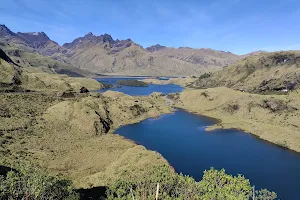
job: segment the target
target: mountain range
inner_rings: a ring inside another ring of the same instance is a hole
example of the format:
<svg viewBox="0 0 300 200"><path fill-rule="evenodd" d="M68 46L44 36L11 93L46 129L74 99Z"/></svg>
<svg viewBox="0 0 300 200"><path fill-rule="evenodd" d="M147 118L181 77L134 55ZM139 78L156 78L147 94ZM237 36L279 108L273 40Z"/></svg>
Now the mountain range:
<svg viewBox="0 0 300 200"><path fill-rule="evenodd" d="M66 43L61 46L57 43L49 38L44 32L14 33L4 25L0 25L0 48L4 49L12 58L32 66L27 59L19 59L23 57L18 55L20 50L24 54L28 53L42 56L43 59L50 58L56 62L56 70L63 73L66 72L70 75L77 75L82 74L86 75L99 74L140 75L163 76L178 76L197 75L221 69L224 67L234 64L239 60L249 56L247 55L240 56L229 52L219 51L205 48L195 49L186 47L174 48L159 45L159 44L146 48L144 48L130 39L124 40L115 40L108 34L104 34L99 36L89 33L82 37L76 38L71 43ZM50 72L54 67L50 65Z"/></svg>

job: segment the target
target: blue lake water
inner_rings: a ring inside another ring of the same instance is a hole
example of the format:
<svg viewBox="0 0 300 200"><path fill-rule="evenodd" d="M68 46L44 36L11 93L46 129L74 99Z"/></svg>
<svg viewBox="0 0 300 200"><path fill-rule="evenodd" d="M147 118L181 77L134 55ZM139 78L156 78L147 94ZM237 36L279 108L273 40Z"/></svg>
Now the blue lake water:
<svg viewBox="0 0 300 200"><path fill-rule="evenodd" d="M172 93L176 92L180 92L184 89L181 86L172 84L165 85L149 84L149 86L147 87L137 87L123 86L112 88L100 90L100 92L104 92L108 90L115 91L124 92L122 93L128 94L134 96L138 96L149 95L154 92L161 92L164 94ZM106 84L113 84L115 87L118 80L138 79L133 77L134 78L97 78L96 80ZM163 80L167 80L167 78L162 78Z"/></svg>
<svg viewBox="0 0 300 200"><path fill-rule="evenodd" d="M168 115L164 115L157 119L148 119L137 124L129 125L120 128L115 132L144 146L148 149L156 151L162 154L174 168L178 172L194 177L198 182L202 177L203 171L212 167L219 169L225 168L226 172L233 175L242 174L252 182L250 183L258 188L266 188L277 193L279 198L290 200L299 199L300 183L300 154L294 152L264 141L252 135L236 130L220 130L209 132L205 131L206 127L215 123L212 119L186 112L181 109L176 112ZM183 91L182 87L175 85L154 85L150 84L149 87L134 87L124 86L117 88L106 89L100 91L103 92L108 90L119 91L131 95L148 95L154 92L161 92L165 94ZM130 78L106 78L96 79L104 83L116 85L116 80L133 79L139 79L135 77Z"/></svg>
<svg viewBox="0 0 300 200"><path fill-rule="evenodd" d="M205 131L206 127L215 123L212 119L186 112L181 109L172 114L164 115L157 119L148 119L136 124L128 125L120 128L115 132L144 146L148 149L156 151L163 155L178 173L181 172L186 175L190 175L199 181L202 177L203 171L212 167L219 169L225 168L226 172L233 175L242 174L251 181L251 184L256 186L256 188L266 188L276 192L279 198L291 200L299 199L300 185L300 154L290 151L259 139L252 135L236 130L220 130L209 132Z"/></svg>

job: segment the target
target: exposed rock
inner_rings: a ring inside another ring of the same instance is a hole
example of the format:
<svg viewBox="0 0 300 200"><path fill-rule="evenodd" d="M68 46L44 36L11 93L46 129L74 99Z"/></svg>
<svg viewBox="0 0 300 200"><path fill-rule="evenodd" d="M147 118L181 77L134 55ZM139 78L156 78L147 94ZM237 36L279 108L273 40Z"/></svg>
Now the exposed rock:
<svg viewBox="0 0 300 200"><path fill-rule="evenodd" d="M83 87L80 89L80 93L88 93L89 91L87 88Z"/></svg>
<svg viewBox="0 0 300 200"><path fill-rule="evenodd" d="M264 108L266 108L272 111L272 112L287 111L285 112L289 111L293 111L298 110L298 109L292 106L288 105L288 102L282 100L270 98L271 99L264 100L261 106Z"/></svg>
<svg viewBox="0 0 300 200"><path fill-rule="evenodd" d="M31 47L36 48L40 48L46 45L50 40L48 36L43 32L36 32L22 33L18 32L17 35L20 39L21 38L27 42Z"/></svg>
<svg viewBox="0 0 300 200"><path fill-rule="evenodd" d="M146 48L147 51L151 52L158 51L164 48L166 48L166 46L162 46L158 44L151 46Z"/></svg>

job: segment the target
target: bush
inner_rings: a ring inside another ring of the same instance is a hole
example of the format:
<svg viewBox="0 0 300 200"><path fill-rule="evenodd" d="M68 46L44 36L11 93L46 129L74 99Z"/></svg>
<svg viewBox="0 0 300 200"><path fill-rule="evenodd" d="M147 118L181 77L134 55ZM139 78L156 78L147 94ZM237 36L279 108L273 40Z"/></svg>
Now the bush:
<svg viewBox="0 0 300 200"><path fill-rule="evenodd" d="M239 110L240 108L241 107L237 104L233 103L232 104L228 104L227 107L224 108L224 110L230 113L233 113Z"/></svg>
<svg viewBox="0 0 300 200"><path fill-rule="evenodd" d="M40 170L37 166L23 165L18 168L18 171L10 171L5 175L0 177L0 199L9 200L19 200L23 199L34 200L41 200L45 199L50 200L72 200L79 199L79 196L73 191L71 186L71 182L67 180L62 180L56 177L50 176Z"/></svg>
<svg viewBox="0 0 300 200"><path fill-rule="evenodd" d="M212 75L209 73L206 73L202 74L199 78L199 80L207 78L208 78Z"/></svg>
<svg viewBox="0 0 300 200"><path fill-rule="evenodd" d="M197 182L191 177L180 174L177 174L171 170L169 166L161 166L155 168L145 175L136 175L136 177L128 177L118 181L109 187L107 194L107 198L111 200L114 199L120 200L133 199L155 199L157 184L159 183L159 199L174 199L181 200L186 199L201 200L212 199L216 200L231 199L252 199L252 187L250 184L249 180L240 175L236 176L233 176L226 174L224 169L219 171L212 168L204 173L202 181ZM276 199L277 194L264 189L255 192L257 199L266 199L271 200Z"/></svg>
<svg viewBox="0 0 300 200"><path fill-rule="evenodd" d="M224 169L223 169L219 171L212 168L212 169L209 170L204 172L203 179L199 182L199 186L201 195L201 199L247 199L251 196L252 192L252 187L250 184L249 180L244 178L243 176L239 175L236 177L226 174Z"/></svg>

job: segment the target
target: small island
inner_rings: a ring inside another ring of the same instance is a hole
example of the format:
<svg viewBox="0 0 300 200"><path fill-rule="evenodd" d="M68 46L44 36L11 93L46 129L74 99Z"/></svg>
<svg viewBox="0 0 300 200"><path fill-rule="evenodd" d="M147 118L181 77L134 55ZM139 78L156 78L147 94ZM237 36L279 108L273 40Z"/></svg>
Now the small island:
<svg viewBox="0 0 300 200"><path fill-rule="evenodd" d="M149 84L138 80L119 80L118 82L117 80L117 85L129 86L134 87L148 87Z"/></svg>

